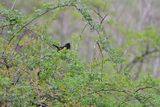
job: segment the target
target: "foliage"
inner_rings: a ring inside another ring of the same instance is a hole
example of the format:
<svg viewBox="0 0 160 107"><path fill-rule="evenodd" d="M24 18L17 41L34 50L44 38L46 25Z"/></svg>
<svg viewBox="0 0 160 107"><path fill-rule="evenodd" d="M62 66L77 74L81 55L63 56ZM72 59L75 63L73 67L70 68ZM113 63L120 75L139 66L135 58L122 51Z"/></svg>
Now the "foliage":
<svg viewBox="0 0 160 107"><path fill-rule="evenodd" d="M112 47L109 37L101 24L97 23L91 15L89 9L82 3L88 4L93 3L93 5L99 6L103 5L103 1L101 0L95 2L84 0L83 3L78 0L60 0L56 5L45 3L40 9L36 9L34 14L30 16L26 16L17 10L8 9L1 6L0 13L1 20L0 24L0 28L2 31L0 35L0 102L0 106L18 107L25 106L25 107L54 106L60 107L61 106L74 106L117 107L135 107L160 106L159 84L159 80L154 78L148 74L144 74L140 79L134 80L132 77L130 72L126 75L126 69L124 68L117 70L120 64L124 64L128 71L130 70L127 64L129 62L126 57L122 55L121 51ZM52 44L58 44L58 42L47 33L47 27L29 26L34 21L50 12L56 11L56 9L61 9L63 8L73 8L82 16L86 23L98 36L97 42L101 51L102 59L93 61L91 64L83 61L75 49L69 50L65 49L58 51L54 48ZM126 35L129 40L128 47L135 43L133 39L137 40L140 46L142 40L144 44L150 43L158 51L159 51L158 47L160 43L159 39L158 32L154 27L149 27L143 32L135 32L124 27L115 26L121 33ZM143 60L144 56L143 55L135 61ZM103 49L107 55L103 54Z"/></svg>

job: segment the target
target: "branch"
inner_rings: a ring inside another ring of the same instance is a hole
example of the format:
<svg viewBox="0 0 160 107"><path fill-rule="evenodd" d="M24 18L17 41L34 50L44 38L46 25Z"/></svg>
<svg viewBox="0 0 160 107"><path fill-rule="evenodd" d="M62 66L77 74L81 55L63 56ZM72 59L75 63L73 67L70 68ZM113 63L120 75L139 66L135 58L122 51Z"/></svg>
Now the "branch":
<svg viewBox="0 0 160 107"><path fill-rule="evenodd" d="M125 71L127 68L132 69L132 68L136 63L141 62L143 61L145 57L149 56L151 54L155 53L160 52L160 50L156 49L149 51L148 50L144 53L141 55L134 58L124 69Z"/></svg>
<svg viewBox="0 0 160 107"><path fill-rule="evenodd" d="M61 7L72 6L73 6L73 4L69 5L67 4L63 4L65 5L58 5L52 8L49 8L45 11L33 18L22 26L17 32L12 35L14 35L20 32L27 26L33 22L35 20L49 12L49 11L54 10ZM10 44L12 40L13 40L15 36L13 36L9 41L8 45L9 44Z"/></svg>
<svg viewBox="0 0 160 107"><path fill-rule="evenodd" d="M124 90L119 90L112 88L114 89L101 89L91 92L90 92L85 95L80 96L78 99L79 100L80 100L87 96L91 95L95 93L104 92L108 92L106 91L111 92L115 92L124 93L128 95L131 95L131 92ZM73 101L68 101L71 102ZM75 100L76 100L76 99L75 98Z"/></svg>
<svg viewBox="0 0 160 107"><path fill-rule="evenodd" d="M102 16L99 11L98 13L97 11L93 9L94 12L98 15L100 20L100 24L102 24L104 20L105 20L108 15L107 13L105 16Z"/></svg>
<svg viewBox="0 0 160 107"><path fill-rule="evenodd" d="M153 88L154 87L148 86L144 87L142 87L137 89L136 91L135 89L135 93L136 93L142 90Z"/></svg>
<svg viewBox="0 0 160 107"><path fill-rule="evenodd" d="M104 57L102 51L102 49L98 41L97 40L97 44L102 58L102 60L101 64L102 62L101 67L101 81L102 79L102 74L103 76L102 72L103 74L104 62Z"/></svg>
<svg viewBox="0 0 160 107"><path fill-rule="evenodd" d="M40 38L43 42L43 39L41 37L42 35L37 33L30 29L26 27L25 26L26 30L27 30L36 35L39 37L40 37ZM53 43L51 44L47 42L46 44L50 47L53 48L54 46L57 50L61 50L59 46L58 46ZM18 41L17 46L19 43Z"/></svg>

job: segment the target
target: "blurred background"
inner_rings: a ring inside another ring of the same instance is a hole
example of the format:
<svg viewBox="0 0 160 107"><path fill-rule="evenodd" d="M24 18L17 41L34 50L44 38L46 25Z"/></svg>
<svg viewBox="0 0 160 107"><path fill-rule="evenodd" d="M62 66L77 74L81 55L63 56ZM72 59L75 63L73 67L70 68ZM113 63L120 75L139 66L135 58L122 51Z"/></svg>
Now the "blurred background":
<svg viewBox="0 0 160 107"><path fill-rule="evenodd" d="M160 52L146 53L155 50L160 49L160 33L159 35L160 27L160 0L82 0L82 3L84 3L97 23L101 23L105 29L109 38L112 47L118 50L122 55L125 60L120 66L122 69L124 64L128 64L130 67L132 73L133 71L134 78L138 78L142 74L147 72L152 74L156 78L160 76ZM31 26L33 25L39 27L46 27L48 34L52 36L54 40L59 41L62 45L67 42L71 42L72 48L78 51L82 59L90 63L96 59L100 59L100 54L99 49L96 43L98 36L96 32L92 31L83 19L81 15L77 13L76 9L70 8L62 8L64 9L59 9L53 12L48 13L45 15L39 18L30 25ZM22 12L23 14L30 15L34 14L35 10L40 9L44 4L49 3L55 4L61 1L58 0L0 0L0 5L4 6L7 8L13 8L18 10ZM138 59L139 57L144 55L144 59Z"/></svg>

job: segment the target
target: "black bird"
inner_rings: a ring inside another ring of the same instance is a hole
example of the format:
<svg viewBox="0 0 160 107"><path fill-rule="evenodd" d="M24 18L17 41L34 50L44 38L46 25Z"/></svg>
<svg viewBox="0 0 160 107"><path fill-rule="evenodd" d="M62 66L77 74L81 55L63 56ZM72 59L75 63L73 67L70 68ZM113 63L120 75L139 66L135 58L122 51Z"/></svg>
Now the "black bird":
<svg viewBox="0 0 160 107"><path fill-rule="evenodd" d="M58 52L59 51L65 48L68 49L72 48L71 47L70 43L67 43L63 46L58 46L54 44L52 45L57 48Z"/></svg>

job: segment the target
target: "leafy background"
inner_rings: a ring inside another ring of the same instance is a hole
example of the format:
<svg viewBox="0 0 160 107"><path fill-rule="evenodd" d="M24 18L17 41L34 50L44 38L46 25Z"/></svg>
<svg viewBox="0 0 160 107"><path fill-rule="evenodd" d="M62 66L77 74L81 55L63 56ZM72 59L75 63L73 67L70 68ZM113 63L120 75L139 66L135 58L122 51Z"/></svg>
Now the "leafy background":
<svg viewBox="0 0 160 107"><path fill-rule="evenodd" d="M159 11L159 0L123 0L119 1L115 0L41 0L29 0L25 1L21 0L0 0L0 107L63 107L84 107L82 106L91 107L156 107L160 106L159 83L160 57L160 47L159 20L160 16ZM57 51L53 44L61 46L68 42L71 42L71 50L65 50Z"/></svg>

